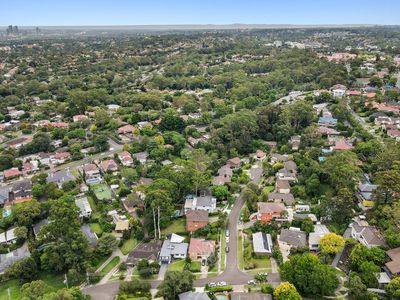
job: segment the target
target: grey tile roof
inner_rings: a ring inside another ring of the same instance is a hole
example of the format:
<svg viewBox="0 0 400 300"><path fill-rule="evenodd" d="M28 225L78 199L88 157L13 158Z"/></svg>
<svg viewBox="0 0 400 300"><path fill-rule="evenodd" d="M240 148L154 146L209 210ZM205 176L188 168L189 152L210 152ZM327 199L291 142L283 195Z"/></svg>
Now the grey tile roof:
<svg viewBox="0 0 400 300"><path fill-rule="evenodd" d="M282 229L281 233L279 237L279 241L287 243L289 245L296 247L303 247L307 246L306 239L306 233L302 231L296 230L286 229Z"/></svg>

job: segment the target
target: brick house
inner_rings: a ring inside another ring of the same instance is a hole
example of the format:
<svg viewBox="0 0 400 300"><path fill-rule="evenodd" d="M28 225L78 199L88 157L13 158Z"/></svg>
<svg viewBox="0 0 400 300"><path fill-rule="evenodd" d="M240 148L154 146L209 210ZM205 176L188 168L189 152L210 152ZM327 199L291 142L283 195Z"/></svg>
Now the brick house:
<svg viewBox="0 0 400 300"><path fill-rule="evenodd" d="M186 231L191 232L193 232L201 228L205 227L209 223L208 212L204 210L191 210L186 213Z"/></svg>

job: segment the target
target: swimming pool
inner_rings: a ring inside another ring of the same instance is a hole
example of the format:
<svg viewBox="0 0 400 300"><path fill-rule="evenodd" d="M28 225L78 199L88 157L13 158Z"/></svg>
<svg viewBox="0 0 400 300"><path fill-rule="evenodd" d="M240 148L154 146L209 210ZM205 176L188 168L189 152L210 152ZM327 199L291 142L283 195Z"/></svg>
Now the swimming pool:
<svg viewBox="0 0 400 300"><path fill-rule="evenodd" d="M219 294L214 296L219 300L228 300L229 299L227 295L223 294Z"/></svg>

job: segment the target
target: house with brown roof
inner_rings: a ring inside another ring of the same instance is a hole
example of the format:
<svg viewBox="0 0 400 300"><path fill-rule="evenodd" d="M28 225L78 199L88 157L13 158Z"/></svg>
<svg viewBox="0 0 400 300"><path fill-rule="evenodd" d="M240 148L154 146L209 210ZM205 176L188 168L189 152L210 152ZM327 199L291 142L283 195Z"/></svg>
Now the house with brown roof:
<svg viewBox="0 0 400 300"><path fill-rule="evenodd" d="M31 137L22 137L11 141L6 144L8 148L17 149L21 148L21 147L26 145L33 141Z"/></svg>
<svg viewBox="0 0 400 300"><path fill-rule="evenodd" d="M125 134L123 135L129 134L133 134L135 129L135 127L131 125L128 124L128 125L123 126L119 128L118 129L118 133L121 134Z"/></svg>
<svg viewBox="0 0 400 300"><path fill-rule="evenodd" d="M128 151L124 151L118 155L119 160L120 160L122 165L125 166L132 166L133 164L133 159L131 155Z"/></svg>
<svg viewBox="0 0 400 300"><path fill-rule="evenodd" d="M400 247L399 247L387 251L386 253L388 257L389 257L391 261L387 262L385 265L387 269L388 269L392 276L399 276L400 274Z"/></svg>
<svg viewBox="0 0 400 300"><path fill-rule="evenodd" d="M109 171L114 172L118 170L118 164L112 159L108 159L110 160L105 160L100 163L100 167L103 172L107 172Z"/></svg>
<svg viewBox="0 0 400 300"><path fill-rule="evenodd" d="M223 185L231 182L231 180L233 173L232 169L227 165L223 165L217 172L218 176L215 176L212 181L212 184L215 185Z"/></svg>
<svg viewBox="0 0 400 300"><path fill-rule="evenodd" d="M204 210L191 210L186 213L186 231L191 232L193 232L206 226L209 222L208 212Z"/></svg>
<svg viewBox="0 0 400 300"><path fill-rule="evenodd" d="M275 153L273 154L272 155L270 160L270 164L273 165L278 162L285 162L289 160L289 159L288 155L284 154L286 155L282 155L280 154Z"/></svg>
<svg viewBox="0 0 400 300"><path fill-rule="evenodd" d="M275 185L275 189L277 193L289 194L290 192L290 185L288 180L278 179L277 178Z"/></svg>
<svg viewBox="0 0 400 300"><path fill-rule="evenodd" d="M271 192L267 194L268 198L268 201L278 203L283 203L288 206L292 206L294 202L294 197L291 193L287 194Z"/></svg>
<svg viewBox="0 0 400 300"><path fill-rule="evenodd" d="M240 168L241 165L241 161L239 157L235 157L230 159L229 159L226 164L228 166L231 168L235 169L236 168Z"/></svg>
<svg viewBox="0 0 400 300"><path fill-rule="evenodd" d="M352 224L350 224L351 230L351 237L355 239L369 248L381 246L385 245L385 241L383 237L379 231L374 226L370 226L367 221L363 220L359 218L355 218Z"/></svg>
<svg viewBox="0 0 400 300"><path fill-rule="evenodd" d="M68 152L58 152L50 159L51 163L58 165L58 164L62 164L69 160L71 158L71 154Z"/></svg>
<svg viewBox="0 0 400 300"><path fill-rule="evenodd" d="M192 260L207 260L208 257L214 253L216 245L216 242L212 240L199 239L195 238L191 238L190 240L189 249L189 255Z"/></svg>
<svg viewBox="0 0 400 300"><path fill-rule="evenodd" d="M258 202L257 205L257 219L261 221L263 223L270 223L273 219L278 220L282 220L287 219L282 217L282 213L285 211L285 207L282 203L262 202Z"/></svg>
<svg viewBox="0 0 400 300"><path fill-rule="evenodd" d="M9 180L10 179L19 177L23 175L23 173L17 168L10 168L12 169L4 170L3 175L5 180Z"/></svg>

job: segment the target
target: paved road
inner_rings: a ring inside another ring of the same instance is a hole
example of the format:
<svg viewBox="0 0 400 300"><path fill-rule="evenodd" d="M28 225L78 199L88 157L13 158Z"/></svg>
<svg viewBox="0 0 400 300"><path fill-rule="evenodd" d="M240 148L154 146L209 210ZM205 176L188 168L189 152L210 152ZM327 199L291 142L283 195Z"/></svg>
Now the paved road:
<svg viewBox="0 0 400 300"><path fill-rule="evenodd" d="M208 283L213 282L224 281L231 285L240 285L247 284L247 281L254 278L254 276L241 272L238 267L238 250L237 243L238 237L237 222L241 209L244 204L244 198L240 195L233 206L229 216L229 223L228 227L230 232L229 245L230 250L227 254L226 268L224 272L216 276L207 278L197 279L194 284L195 287L203 287ZM83 292L90 295L92 299L101 300L110 300L118 293L119 281L113 281L107 283L83 288ZM280 281L278 273L273 273L268 275L268 281L272 283L277 283ZM161 282L160 280L150 281L152 288L156 288Z"/></svg>
<svg viewBox="0 0 400 300"><path fill-rule="evenodd" d="M279 105L283 103L293 102L295 101L297 97L304 95L311 92L296 91L293 91L288 95L281 98L271 103L273 105Z"/></svg>

